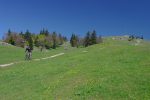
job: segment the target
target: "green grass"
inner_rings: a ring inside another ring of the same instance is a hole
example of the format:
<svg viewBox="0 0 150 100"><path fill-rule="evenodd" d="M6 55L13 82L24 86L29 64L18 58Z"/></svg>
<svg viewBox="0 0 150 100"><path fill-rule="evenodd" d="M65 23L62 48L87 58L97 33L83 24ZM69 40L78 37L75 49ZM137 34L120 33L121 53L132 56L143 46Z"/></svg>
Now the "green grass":
<svg viewBox="0 0 150 100"><path fill-rule="evenodd" d="M19 47L11 46L4 46L0 45L0 54L1 52L0 57L1 61L0 59L0 64L4 64L18 61L24 61L25 57L25 49ZM32 54L32 58L34 59L39 58L52 56L50 55L55 54L62 52L64 52L63 48L59 48L61 47L58 48L55 50L52 49L50 50L45 51L44 49L42 53L39 49L37 49L33 50Z"/></svg>
<svg viewBox="0 0 150 100"><path fill-rule="evenodd" d="M150 100L150 45L147 41L137 46L131 45L132 43L125 41L120 41L118 40L114 41L110 39L106 39L103 44L99 44L85 48L80 48L76 49L71 47L68 51L65 51L61 48L55 51L51 51L44 55L35 52L34 56L37 58L43 56L47 56L47 54L52 55L61 52L65 52L65 55L60 56L55 58L39 61L33 61L16 64L10 67L0 68L0 100L61 100ZM13 55L17 55L16 60L20 58L21 60L23 49L17 49L13 48L14 52L19 52ZM8 53L8 56L4 57L6 62L11 61ZM82 52L86 50L87 52Z"/></svg>

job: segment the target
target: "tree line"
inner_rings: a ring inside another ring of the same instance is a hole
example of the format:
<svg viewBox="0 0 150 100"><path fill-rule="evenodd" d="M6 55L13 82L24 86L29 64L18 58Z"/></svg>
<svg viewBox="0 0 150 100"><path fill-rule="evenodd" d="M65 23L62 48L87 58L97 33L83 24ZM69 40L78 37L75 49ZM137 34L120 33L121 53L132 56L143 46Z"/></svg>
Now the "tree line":
<svg viewBox="0 0 150 100"><path fill-rule="evenodd" d="M104 42L103 41L101 36L97 36L97 34L95 30L91 31L93 32L88 31L84 37L79 37L78 35L74 34L72 34L70 39L70 43L72 47L80 47L78 46L88 47L88 46L100 43Z"/></svg>
<svg viewBox="0 0 150 100"><path fill-rule="evenodd" d="M28 46L32 49L35 47L33 46L40 47L41 47L41 49L45 48L48 49L52 49L50 48L54 49L58 47L64 43L64 42L68 40L67 39L65 36L61 36L63 35L59 33L59 34L55 32L50 33L47 29L42 29L38 34L32 33L28 30L27 31L23 33L24 32L16 33L18 32L13 32L9 29L4 38L4 41L8 43L19 47L23 47L27 45L30 45Z"/></svg>
<svg viewBox="0 0 150 100"><path fill-rule="evenodd" d="M51 33L46 29L42 29L38 34L32 33L28 30L26 30L26 32L22 33L24 32L16 33L18 32L13 32L9 29L5 36L4 41L5 42L6 42L15 46L22 47L24 48L27 44L32 49L35 47L33 46L41 48L42 51L43 48L50 49L54 49L58 47L67 41L67 37L66 37L59 33L59 34L55 32L51 32ZM88 47L88 46L100 43L104 42L103 41L101 36L97 36L97 34L95 30L91 31L93 32L88 31L84 37L80 37L77 35L76 34L72 34L70 39L70 43L72 47Z"/></svg>
<svg viewBox="0 0 150 100"><path fill-rule="evenodd" d="M143 35L139 36L135 35L130 35L128 41L131 41L135 39L142 39L143 40L144 39Z"/></svg>

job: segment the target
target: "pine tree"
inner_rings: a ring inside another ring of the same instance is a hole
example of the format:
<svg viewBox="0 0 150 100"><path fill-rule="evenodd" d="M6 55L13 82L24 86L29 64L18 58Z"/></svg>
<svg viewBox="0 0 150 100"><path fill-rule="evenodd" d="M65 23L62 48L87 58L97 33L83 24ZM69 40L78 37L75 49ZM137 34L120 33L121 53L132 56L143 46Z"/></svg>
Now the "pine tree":
<svg viewBox="0 0 150 100"><path fill-rule="evenodd" d="M30 34L29 30L27 30L24 35L25 40L28 41L29 41L29 40L31 36L31 32Z"/></svg>
<svg viewBox="0 0 150 100"><path fill-rule="evenodd" d="M48 36L49 35L49 31L46 29L45 31L44 27L40 32L41 36L42 35Z"/></svg>
<svg viewBox="0 0 150 100"><path fill-rule="evenodd" d="M11 36L11 32L12 33L10 29L8 30L8 34L6 35Z"/></svg>
<svg viewBox="0 0 150 100"><path fill-rule="evenodd" d="M89 31L88 31L85 37L84 46L86 47L90 45L91 45L91 37L90 39L91 36Z"/></svg>
<svg viewBox="0 0 150 100"><path fill-rule="evenodd" d="M97 43L97 39L96 41L97 38L96 31L94 30L91 35L91 43L92 45Z"/></svg>
<svg viewBox="0 0 150 100"><path fill-rule="evenodd" d="M59 34L58 38L59 36L59 45L62 45L64 41L63 38L61 34Z"/></svg>
<svg viewBox="0 0 150 100"><path fill-rule="evenodd" d="M44 33L46 37L47 36L49 35L49 31L46 29Z"/></svg>
<svg viewBox="0 0 150 100"><path fill-rule="evenodd" d="M78 49L79 43L79 39L77 35L75 35L75 45Z"/></svg>
<svg viewBox="0 0 150 100"><path fill-rule="evenodd" d="M53 47L51 48L56 49L57 43L56 44L56 39L57 35L56 32L53 32L52 36L53 42Z"/></svg>
<svg viewBox="0 0 150 100"><path fill-rule="evenodd" d="M74 47L78 47L78 36L74 34L72 34L70 41L71 46Z"/></svg>
<svg viewBox="0 0 150 100"><path fill-rule="evenodd" d="M73 35L75 34L72 34L70 41L71 46L73 47Z"/></svg>
<svg viewBox="0 0 150 100"><path fill-rule="evenodd" d="M24 35L25 40L29 43L29 46L32 50L33 48L33 42L31 34L28 29L25 33L25 37Z"/></svg>

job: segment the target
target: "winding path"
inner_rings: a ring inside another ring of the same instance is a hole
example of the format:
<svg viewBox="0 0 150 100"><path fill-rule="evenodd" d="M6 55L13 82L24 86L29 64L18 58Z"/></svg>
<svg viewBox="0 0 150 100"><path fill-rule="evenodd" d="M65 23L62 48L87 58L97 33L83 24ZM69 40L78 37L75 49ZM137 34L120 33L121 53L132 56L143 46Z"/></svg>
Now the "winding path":
<svg viewBox="0 0 150 100"><path fill-rule="evenodd" d="M66 53L61 53L48 57L37 59L33 59L33 61L37 61L44 60L52 58L63 55ZM19 61L17 62L13 62L8 64L4 64L0 65L0 67L5 67L13 65L19 63L26 62L24 61Z"/></svg>

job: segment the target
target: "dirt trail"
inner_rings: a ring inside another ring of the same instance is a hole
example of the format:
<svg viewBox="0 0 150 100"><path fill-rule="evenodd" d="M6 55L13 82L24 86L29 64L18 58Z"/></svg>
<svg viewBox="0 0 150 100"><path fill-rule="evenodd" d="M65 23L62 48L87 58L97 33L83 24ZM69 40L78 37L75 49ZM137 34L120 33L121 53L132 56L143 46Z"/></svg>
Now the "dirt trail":
<svg viewBox="0 0 150 100"><path fill-rule="evenodd" d="M48 59L53 58L59 56L64 55L64 53L61 53L48 57L37 59L33 59L33 61L38 61ZM4 64L0 65L0 67L5 67L13 65L19 63L26 62L24 61L17 61L19 62L14 62L6 64Z"/></svg>

